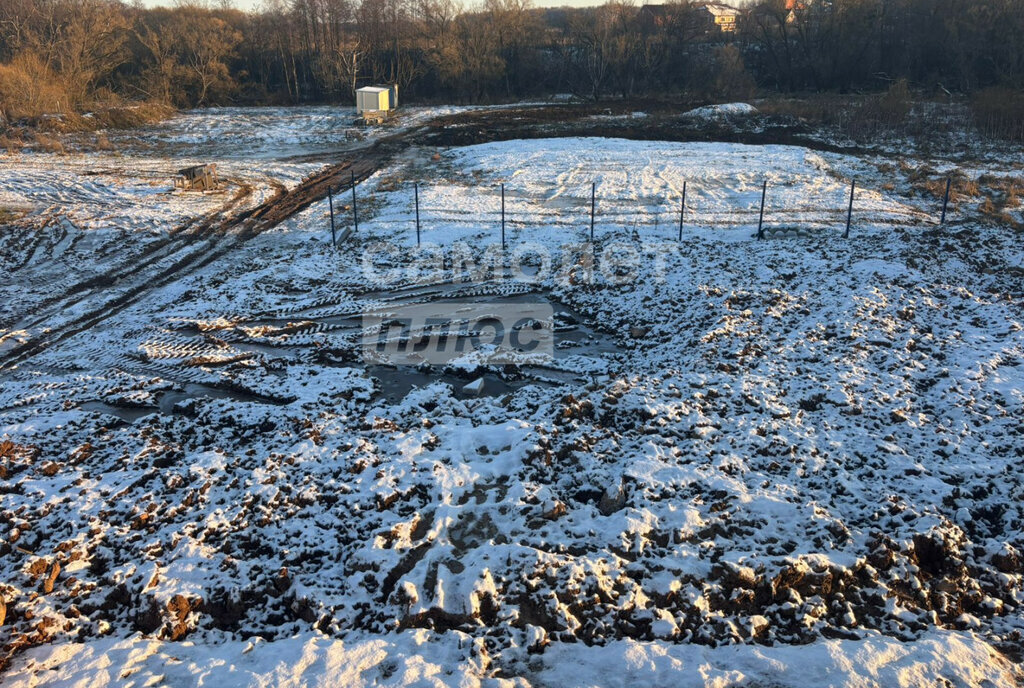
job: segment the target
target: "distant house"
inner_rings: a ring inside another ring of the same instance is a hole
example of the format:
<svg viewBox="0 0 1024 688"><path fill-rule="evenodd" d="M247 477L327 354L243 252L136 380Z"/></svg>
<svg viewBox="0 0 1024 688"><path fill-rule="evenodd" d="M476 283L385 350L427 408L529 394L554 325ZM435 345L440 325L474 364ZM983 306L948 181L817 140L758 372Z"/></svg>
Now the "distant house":
<svg viewBox="0 0 1024 688"><path fill-rule="evenodd" d="M735 33L740 10L725 4L715 2L711 3L696 4L689 6L693 13L687 13L690 22L697 21L696 26L706 34L714 34L725 33L730 34ZM673 6L660 4L658 5L643 5L639 12L638 17L640 25L648 30L663 28L673 23Z"/></svg>
<svg viewBox="0 0 1024 688"><path fill-rule="evenodd" d="M731 6L720 3L707 3L701 6L703 10L710 14L713 22L722 33L735 33L737 25L737 20L740 14L739 10Z"/></svg>
<svg viewBox="0 0 1024 688"><path fill-rule="evenodd" d="M639 12L639 19L641 26L647 29L662 28L671 23L667 5L643 5Z"/></svg>
<svg viewBox="0 0 1024 688"><path fill-rule="evenodd" d="M786 4L785 7L787 11L787 15L786 19L787 23L794 23L798 19L800 14L807 10L807 4L798 0L786 0Z"/></svg>

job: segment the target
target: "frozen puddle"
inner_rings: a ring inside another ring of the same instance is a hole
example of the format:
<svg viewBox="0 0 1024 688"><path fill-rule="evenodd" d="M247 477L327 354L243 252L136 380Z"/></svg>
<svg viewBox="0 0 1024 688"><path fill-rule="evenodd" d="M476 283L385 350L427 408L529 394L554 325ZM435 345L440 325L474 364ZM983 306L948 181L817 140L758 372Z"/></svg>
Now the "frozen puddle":
<svg viewBox="0 0 1024 688"><path fill-rule="evenodd" d="M99 401L90 401L79 405L79 409L83 411L93 412L108 416L116 417L122 422L130 424L134 423L140 419L159 411L158 407L138 407L118 406Z"/></svg>
<svg viewBox="0 0 1024 688"><path fill-rule="evenodd" d="M379 381L381 397L392 403L400 402L411 391L439 382L451 385L453 389L453 396L459 398L490 397L500 396L528 384L536 384L540 381L526 379L511 381L503 379L498 374L488 373L467 378L441 371L427 371L405 366L395 366L375 365L366 367L367 374ZM482 386L479 392L474 392L471 386L481 380Z"/></svg>

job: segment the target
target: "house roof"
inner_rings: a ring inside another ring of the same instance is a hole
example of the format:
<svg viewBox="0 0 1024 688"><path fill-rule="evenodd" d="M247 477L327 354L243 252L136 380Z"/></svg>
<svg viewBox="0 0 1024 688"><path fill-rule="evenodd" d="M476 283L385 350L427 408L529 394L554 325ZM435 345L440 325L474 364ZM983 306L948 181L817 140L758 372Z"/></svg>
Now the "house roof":
<svg viewBox="0 0 1024 688"><path fill-rule="evenodd" d="M648 13L657 16L663 16L667 14L667 7L662 4L646 4L641 7L640 11Z"/></svg>
<svg viewBox="0 0 1024 688"><path fill-rule="evenodd" d="M380 93L388 91L389 89L385 87L375 86L368 86L357 89L357 92L368 93Z"/></svg>
<svg viewBox="0 0 1024 688"><path fill-rule="evenodd" d="M719 3L707 3L703 5L707 11L716 16L738 16L741 12L737 9L727 5Z"/></svg>

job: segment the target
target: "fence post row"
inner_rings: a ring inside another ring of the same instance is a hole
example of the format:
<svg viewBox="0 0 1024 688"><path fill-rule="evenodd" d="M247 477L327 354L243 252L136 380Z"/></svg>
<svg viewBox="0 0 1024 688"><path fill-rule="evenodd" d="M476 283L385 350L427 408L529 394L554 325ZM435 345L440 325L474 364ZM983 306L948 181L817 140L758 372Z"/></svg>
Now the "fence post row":
<svg viewBox="0 0 1024 688"><path fill-rule="evenodd" d="M849 238L852 225L852 215L856 190L856 179L851 180L845 228L842 238ZM767 186L768 180L764 179L762 186L762 193L760 205L757 235L758 240L764 239L764 213L766 205ZM678 230L678 240L682 242L688 182L684 180L681 194ZM501 234L502 248L506 249L506 211L505 186L503 182L500 186L501 208ZM418 182L414 182L415 219L417 246L421 245L421 224L418 186ZM596 210L596 182L592 182L591 193L590 224L590 241L594 241ZM330 212L332 239L332 245L337 246L332 188L328 185L327 189ZM354 171L351 175L353 219L355 231L358 231L358 213ZM947 177L946 187L943 202L940 224L944 226L951 192L951 178Z"/></svg>

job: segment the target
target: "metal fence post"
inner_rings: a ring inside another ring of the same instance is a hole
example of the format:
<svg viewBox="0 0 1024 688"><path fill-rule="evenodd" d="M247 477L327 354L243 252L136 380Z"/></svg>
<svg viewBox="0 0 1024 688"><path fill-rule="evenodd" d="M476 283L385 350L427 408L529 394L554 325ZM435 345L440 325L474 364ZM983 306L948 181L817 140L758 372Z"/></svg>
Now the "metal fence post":
<svg viewBox="0 0 1024 688"><path fill-rule="evenodd" d="M947 181L944 198L940 222L940 225L944 225L946 218L947 211L951 188L951 177L947 177Z"/></svg>
<svg viewBox="0 0 1024 688"><path fill-rule="evenodd" d="M763 185L758 228L757 237L760 241L764 238L763 229L763 222L765 203L767 184L767 179L765 179Z"/></svg>
<svg viewBox="0 0 1024 688"><path fill-rule="evenodd" d="M333 198L330 185L328 185L327 189L329 201L330 219L332 238L332 246L336 247L336 241L335 222L333 204Z"/></svg>
<svg viewBox="0 0 1024 688"><path fill-rule="evenodd" d="M354 231L358 233L358 216L357 209L356 188L354 176L354 171L350 171L350 179L352 194L353 222L354 220Z"/></svg>
<svg viewBox="0 0 1024 688"><path fill-rule="evenodd" d="M501 235L502 247L504 251L506 246L505 229L505 186L503 182L501 185Z"/></svg>
<svg viewBox="0 0 1024 688"><path fill-rule="evenodd" d="M687 182L684 179L684 183L682 191L682 196L680 208L679 225L679 235L678 240L681 241L683 232L683 219L685 208Z"/></svg>
<svg viewBox="0 0 1024 688"><path fill-rule="evenodd" d="M594 240L595 209L596 205L596 182L592 182L592 200L591 207L590 230L590 240L592 244Z"/></svg>
<svg viewBox="0 0 1024 688"><path fill-rule="evenodd" d="M418 194L418 183L414 183L415 205L415 216L416 228L417 246L420 246L421 242L420 217Z"/></svg>
<svg viewBox="0 0 1024 688"><path fill-rule="evenodd" d="M852 212L854 200L855 186L855 180L851 180L851 188L848 209L848 215L846 224L846 228L843 237L848 239L850 231L852 219Z"/></svg>

